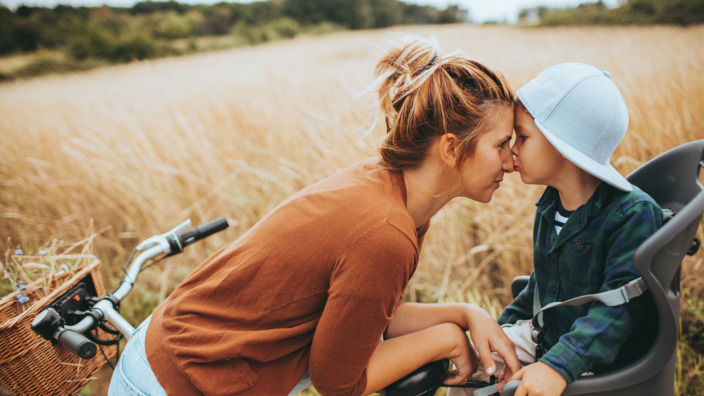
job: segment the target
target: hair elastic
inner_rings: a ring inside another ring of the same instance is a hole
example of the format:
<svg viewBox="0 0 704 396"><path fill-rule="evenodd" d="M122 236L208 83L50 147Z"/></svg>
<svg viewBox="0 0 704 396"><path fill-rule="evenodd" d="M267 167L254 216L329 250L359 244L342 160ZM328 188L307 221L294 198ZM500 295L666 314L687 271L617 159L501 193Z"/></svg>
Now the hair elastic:
<svg viewBox="0 0 704 396"><path fill-rule="evenodd" d="M436 54L431 60L420 72L421 73L427 70L435 64L435 63L439 58L440 57Z"/></svg>

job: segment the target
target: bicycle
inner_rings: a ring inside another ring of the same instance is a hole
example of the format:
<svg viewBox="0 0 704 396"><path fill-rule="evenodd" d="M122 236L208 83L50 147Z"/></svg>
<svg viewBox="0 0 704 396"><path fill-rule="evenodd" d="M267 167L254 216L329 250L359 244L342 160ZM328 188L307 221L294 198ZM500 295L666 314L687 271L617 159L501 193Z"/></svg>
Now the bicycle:
<svg viewBox="0 0 704 396"><path fill-rule="evenodd" d="M225 218L221 217L198 227L185 231L191 225L191 221L187 220L166 233L152 236L143 241L135 247L124 266L122 278L118 287L113 293L98 299L90 284L81 282L74 286L38 314L32 322L31 328L46 340L59 344L83 359L92 359L96 354L99 346L117 345L122 338L129 340L135 329L119 312L120 303L132 289L139 273L148 267L163 259L181 253L185 247L225 229L229 226ZM98 327L106 332L115 336L111 339L101 339L90 333ZM155 261L142 268L150 259ZM106 322L113 326L108 328ZM137 252L142 253L134 257Z"/></svg>
<svg viewBox="0 0 704 396"><path fill-rule="evenodd" d="M612 372L582 377L568 385L563 395L628 395L639 396L643 394L673 395L679 313L680 285L680 266L684 255L694 255L702 244L695 236L704 211L704 190L700 181L700 171L704 166L704 139L681 145L652 159L628 176L628 180L650 194L665 208L672 208L676 215L640 246L634 257L634 266L643 278L655 301L657 309L652 318L658 329L656 339L642 357L628 366ZM179 253L187 246L228 227L227 221L222 217L202 226L180 233L191 225L188 220L165 234L152 236L138 245L127 260L124 277L114 293L100 299L90 295L90 287L77 285L52 303L33 320L32 329L48 340L58 343L84 359L95 357L97 345L117 344L121 337L130 338L135 328L119 314L119 303L131 289L144 263L159 256L164 256L150 264ZM387 396L432 395L440 387L447 373L449 362L445 360L427 364L380 392ZM112 340L92 340L89 331L98 327L117 336ZM501 395L513 395L520 381L513 381L504 386ZM467 383L467 387L488 388L486 383ZM111 323L115 329L104 326L103 320ZM134 253L144 251L132 261ZM513 287L514 295L522 286Z"/></svg>

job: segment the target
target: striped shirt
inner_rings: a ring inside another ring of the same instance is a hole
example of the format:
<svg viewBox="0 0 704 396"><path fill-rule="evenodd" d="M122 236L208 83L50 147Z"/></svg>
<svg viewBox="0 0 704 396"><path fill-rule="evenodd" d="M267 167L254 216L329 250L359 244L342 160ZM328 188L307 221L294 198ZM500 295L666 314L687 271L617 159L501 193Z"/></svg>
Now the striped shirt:
<svg viewBox="0 0 704 396"><path fill-rule="evenodd" d="M557 202L559 206L555 212L555 226L556 234L560 234L561 231L565 224L568 220L573 211L569 211L565 209L561 203L560 199L558 198Z"/></svg>

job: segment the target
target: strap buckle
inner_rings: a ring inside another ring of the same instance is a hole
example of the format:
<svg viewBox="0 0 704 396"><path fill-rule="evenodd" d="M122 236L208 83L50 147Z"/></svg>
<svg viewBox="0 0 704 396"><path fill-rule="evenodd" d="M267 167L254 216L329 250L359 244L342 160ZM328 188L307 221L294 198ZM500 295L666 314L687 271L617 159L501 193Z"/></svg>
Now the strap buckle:
<svg viewBox="0 0 704 396"><path fill-rule="evenodd" d="M542 357L547 350L544 346L544 344L541 338L542 328L535 323L535 319L530 322L530 335L536 351L535 358L536 361Z"/></svg>
<svg viewBox="0 0 704 396"><path fill-rule="evenodd" d="M636 278L623 286L619 289L622 295L624 302L627 303L633 298L637 297L644 293L646 289L642 278Z"/></svg>

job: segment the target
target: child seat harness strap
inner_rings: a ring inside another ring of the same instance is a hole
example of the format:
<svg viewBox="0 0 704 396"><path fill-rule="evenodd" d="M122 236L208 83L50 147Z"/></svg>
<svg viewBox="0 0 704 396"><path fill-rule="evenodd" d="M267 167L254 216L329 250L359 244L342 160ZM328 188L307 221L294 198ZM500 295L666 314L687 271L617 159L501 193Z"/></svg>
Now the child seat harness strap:
<svg viewBox="0 0 704 396"><path fill-rule="evenodd" d="M541 332L544 324L543 319L543 312L556 307L565 305L574 306L581 305L593 301L599 301L608 306L616 306L624 304L641 295L647 290L647 285L643 279L639 277L616 289L598 293L579 296L565 301L548 303L545 307L541 307L538 288L536 283L533 302L533 317L531 321L531 338L536 348L536 361L547 351L547 347L541 337Z"/></svg>
<svg viewBox="0 0 704 396"><path fill-rule="evenodd" d="M535 355L536 362L547 351L547 347L540 337L540 333L543 328L543 312L553 308L565 305L575 306L585 304L592 301L599 301L607 306L612 307L626 303L639 296L644 293L648 288L643 279L639 277L618 288L599 293L587 294L564 301L555 301L543 307L540 306L540 296L537 283L535 286L535 293L533 293L533 318L531 321L531 330L530 334L535 346Z"/></svg>
<svg viewBox="0 0 704 396"><path fill-rule="evenodd" d="M536 284L533 303L533 322L542 328L543 324L543 312L554 307L565 305L576 306L593 301L599 301L608 306L616 306L624 304L641 295L647 290L647 285L643 279L639 277L616 289L598 293L579 296L562 302L552 302L541 308L538 289Z"/></svg>

